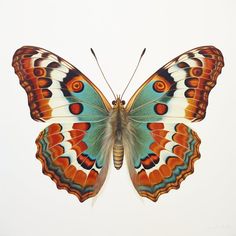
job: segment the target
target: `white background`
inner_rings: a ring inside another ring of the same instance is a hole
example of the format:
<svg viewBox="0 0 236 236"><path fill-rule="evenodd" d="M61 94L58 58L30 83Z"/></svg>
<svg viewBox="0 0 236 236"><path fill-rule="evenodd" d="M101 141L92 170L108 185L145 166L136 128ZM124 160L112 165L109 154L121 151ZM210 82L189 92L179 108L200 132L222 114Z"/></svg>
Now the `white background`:
<svg viewBox="0 0 236 236"><path fill-rule="evenodd" d="M160 235L165 236L174 235L178 236L193 235L236 236L236 176L235 133L236 77L235 73L236 63L235 55L236 51L236 1L208 1L204 0L192 1L187 0L169 1L148 0L140 1L118 0L82 1L76 0L58 1L34 1L24 0L16 1L0 1L0 119L0 142L1 148L0 161L0 236L83 235L113 235ZM49 177L45 176L41 173L41 164L35 157L36 147L34 140L46 124L36 123L30 118L25 91L20 86L11 66L12 56L16 49L24 45L33 45L42 47L54 52L66 59L77 67L97 85L111 102L112 95L103 80L89 48L94 48L106 75L116 93L121 93L132 73L143 48L147 47L147 52L135 77L125 96L126 101L141 83L166 62L185 51L195 47L209 44L217 47L223 52L225 59L225 66L216 86L211 93L206 118L202 122L191 125L198 133L202 141L200 149L202 157L195 165L195 173L185 180L178 191L173 190L162 196L156 204L145 199L141 200L134 190L128 175L126 165L118 172L112 165L109 177L102 192L97 198L95 204L90 200L81 204L76 197L63 190L59 191Z"/></svg>

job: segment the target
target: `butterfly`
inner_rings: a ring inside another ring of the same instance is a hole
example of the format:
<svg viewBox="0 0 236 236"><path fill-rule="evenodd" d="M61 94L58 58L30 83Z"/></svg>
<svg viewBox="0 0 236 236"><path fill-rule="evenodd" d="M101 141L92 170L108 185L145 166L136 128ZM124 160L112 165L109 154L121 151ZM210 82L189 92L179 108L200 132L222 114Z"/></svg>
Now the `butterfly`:
<svg viewBox="0 0 236 236"><path fill-rule="evenodd" d="M127 104L117 95L111 105L100 90L81 72L65 60L49 51L38 47L30 46L23 46L14 53L12 64L23 88L27 93L31 116L35 121L50 122L50 125L41 132L36 140L37 150L36 157L41 161L43 173L49 176L56 184L59 189L64 189L73 194L82 202L96 195L103 185L107 175L111 156L113 156L114 167L120 170L125 156L131 179L134 187L140 195L156 202L160 195L166 193L170 190L179 188L181 182L189 175L193 173L195 161L200 158L199 147L201 141L196 132L182 122L199 122L205 117L209 93L214 86L224 64L222 53L213 46L205 46L196 48L186 52L172 60L157 71L139 87Z"/></svg>

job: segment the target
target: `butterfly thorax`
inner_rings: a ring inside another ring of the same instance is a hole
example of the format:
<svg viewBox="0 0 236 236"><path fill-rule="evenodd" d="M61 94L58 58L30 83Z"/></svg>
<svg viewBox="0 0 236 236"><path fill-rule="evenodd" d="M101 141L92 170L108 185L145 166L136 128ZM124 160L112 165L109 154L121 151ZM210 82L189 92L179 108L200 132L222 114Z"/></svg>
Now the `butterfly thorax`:
<svg viewBox="0 0 236 236"><path fill-rule="evenodd" d="M125 102L123 101L118 97L115 101L112 102L113 106L112 110L110 112L110 124L112 129L113 145L113 157L114 165L116 169L120 169L123 163L124 151L124 142L123 138L128 122L128 118L127 113L124 107Z"/></svg>

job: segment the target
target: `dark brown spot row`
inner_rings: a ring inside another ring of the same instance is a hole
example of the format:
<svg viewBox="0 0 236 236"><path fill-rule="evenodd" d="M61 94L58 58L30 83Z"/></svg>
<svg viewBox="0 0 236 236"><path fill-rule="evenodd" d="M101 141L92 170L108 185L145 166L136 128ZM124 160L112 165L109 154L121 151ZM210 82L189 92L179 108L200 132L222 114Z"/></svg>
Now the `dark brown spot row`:
<svg viewBox="0 0 236 236"><path fill-rule="evenodd" d="M191 58L195 57L194 53L190 52L186 54L188 55L187 56L190 58Z"/></svg>
<svg viewBox="0 0 236 236"><path fill-rule="evenodd" d="M48 58L50 54L49 52L45 52L44 53L43 52L41 56L43 57L41 58Z"/></svg>
<svg viewBox="0 0 236 236"><path fill-rule="evenodd" d="M52 62L48 64L47 67L50 68L59 68L60 66L60 64L56 62Z"/></svg>
<svg viewBox="0 0 236 236"><path fill-rule="evenodd" d="M203 65L202 61L200 59L196 58L192 58L193 61L196 61L194 62L198 65L196 66L202 67Z"/></svg>
<svg viewBox="0 0 236 236"><path fill-rule="evenodd" d="M42 61L44 61L44 59L43 58L39 58L34 61L34 65L35 67L40 66Z"/></svg>
<svg viewBox="0 0 236 236"><path fill-rule="evenodd" d="M190 66L188 64L184 62L181 62L176 65L180 68L188 68Z"/></svg>

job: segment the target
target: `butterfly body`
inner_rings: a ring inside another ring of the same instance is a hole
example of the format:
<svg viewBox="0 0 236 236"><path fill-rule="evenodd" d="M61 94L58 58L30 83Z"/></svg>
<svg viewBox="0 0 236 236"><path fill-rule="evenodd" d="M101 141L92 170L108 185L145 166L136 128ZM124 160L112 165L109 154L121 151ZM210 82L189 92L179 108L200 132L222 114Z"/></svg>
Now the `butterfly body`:
<svg viewBox="0 0 236 236"><path fill-rule="evenodd" d="M201 121L205 116L209 93L214 86L224 64L223 57L220 51L212 46L198 47L180 55L165 65L151 76L136 92L126 105L119 96L111 105L102 93L88 78L72 65L60 57L44 49L31 46L26 46L17 50L13 58L13 66L22 86L27 93L32 118L38 121L51 122L39 135L36 141L37 149L36 157L41 161L44 173L52 178L59 189L65 189L70 193L76 195L81 202L96 195L102 187L106 177L110 161L110 157L113 153L113 161L116 169L120 169L125 156L133 185L139 194L156 202L160 195L172 189L177 189L185 178L193 172L194 162L200 158L199 146L201 141L197 133L183 123Z"/></svg>
<svg viewBox="0 0 236 236"><path fill-rule="evenodd" d="M127 133L128 129L127 129L129 121L128 118L127 113L125 110L124 106L124 102L120 100L119 96L115 101L112 102L113 106L109 114L108 126L112 129L110 138L114 140L113 143L113 157L114 165L116 169L120 169L123 163L124 151L124 135Z"/></svg>

